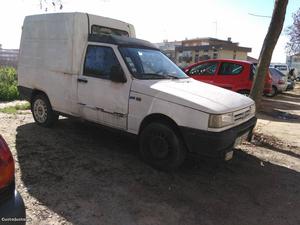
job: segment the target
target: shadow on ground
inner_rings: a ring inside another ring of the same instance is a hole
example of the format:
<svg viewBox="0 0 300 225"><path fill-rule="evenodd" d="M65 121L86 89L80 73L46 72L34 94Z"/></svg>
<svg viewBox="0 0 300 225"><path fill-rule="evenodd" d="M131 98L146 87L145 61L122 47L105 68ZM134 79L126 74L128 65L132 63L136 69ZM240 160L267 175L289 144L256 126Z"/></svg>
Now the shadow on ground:
<svg viewBox="0 0 300 225"><path fill-rule="evenodd" d="M261 166L260 160L241 151L236 152L234 160L227 164L217 164L210 161L201 161L189 159L178 172L168 174L154 170L143 163L138 158L136 142L128 137L86 124L75 122L69 119L59 120L58 125L52 129L41 128L32 123L17 127L16 146L23 181L30 194L46 206L73 224L101 224L130 225L139 224L143 225L217 224L228 224L232 225L249 224L300 224L300 173L268 163Z"/></svg>
<svg viewBox="0 0 300 225"><path fill-rule="evenodd" d="M282 93L272 98L263 98L261 107L261 111L258 115L258 118L262 119L266 119L274 121L283 122L296 123L300 123L300 114L295 112L296 111L300 111L300 96L299 94L291 93Z"/></svg>

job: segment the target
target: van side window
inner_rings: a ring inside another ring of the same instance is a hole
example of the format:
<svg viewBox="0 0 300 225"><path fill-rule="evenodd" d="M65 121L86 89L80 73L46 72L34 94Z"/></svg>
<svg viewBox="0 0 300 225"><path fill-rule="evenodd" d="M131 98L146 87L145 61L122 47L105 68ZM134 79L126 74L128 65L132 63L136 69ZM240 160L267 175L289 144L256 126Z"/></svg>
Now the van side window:
<svg viewBox="0 0 300 225"><path fill-rule="evenodd" d="M113 69L117 67L121 69L121 67L118 61L112 48L108 47L96 46L89 45L87 49L86 54L84 66L83 75L88 76L105 79L110 79L110 74Z"/></svg>
<svg viewBox="0 0 300 225"><path fill-rule="evenodd" d="M191 68L189 72L189 75L214 75L216 71L218 63L216 62L210 62L206 63L200 64L196 66Z"/></svg>
<svg viewBox="0 0 300 225"><path fill-rule="evenodd" d="M222 63L219 70L219 74L222 75L236 75L240 74L243 70L243 66L239 64L233 63L225 62L223 63Z"/></svg>

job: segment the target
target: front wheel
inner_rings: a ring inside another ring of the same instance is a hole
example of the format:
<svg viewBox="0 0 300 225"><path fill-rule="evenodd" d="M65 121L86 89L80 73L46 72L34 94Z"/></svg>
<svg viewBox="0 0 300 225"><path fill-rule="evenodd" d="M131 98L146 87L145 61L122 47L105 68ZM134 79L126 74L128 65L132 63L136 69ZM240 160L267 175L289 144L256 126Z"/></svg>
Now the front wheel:
<svg viewBox="0 0 300 225"><path fill-rule="evenodd" d="M148 163L156 169L168 171L173 170L179 167L183 162L186 156L186 149L181 139L175 131L169 126L162 123L154 122L146 126L141 132L139 140L141 158Z"/></svg>
<svg viewBox="0 0 300 225"><path fill-rule="evenodd" d="M44 127L51 127L58 119L59 115L54 112L50 103L50 102L47 97L43 94L38 94L32 99L31 104L31 109L33 116L34 119L37 124Z"/></svg>

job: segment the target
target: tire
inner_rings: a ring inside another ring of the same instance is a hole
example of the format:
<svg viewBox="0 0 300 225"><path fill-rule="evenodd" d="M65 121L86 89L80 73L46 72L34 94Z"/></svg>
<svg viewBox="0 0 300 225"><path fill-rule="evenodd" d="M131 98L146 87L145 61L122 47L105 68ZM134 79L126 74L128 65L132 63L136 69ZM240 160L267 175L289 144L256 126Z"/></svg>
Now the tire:
<svg viewBox="0 0 300 225"><path fill-rule="evenodd" d="M51 105L49 100L47 96L43 94L36 94L38 95L34 96L31 102L31 108L32 114L34 119L37 124L43 127L50 127L54 125L54 124L58 119L59 115L54 112Z"/></svg>
<svg viewBox="0 0 300 225"><path fill-rule="evenodd" d="M250 95L250 91L246 90L241 91L237 92L245 96L249 97Z"/></svg>
<svg viewBox="0 0 300 225"><path fill-rule="evenodd" d="M264 95L268 97L273 97L277 95L278 91L276 87L274 86L272 86L272 90L271 93L268 93Z"/></svg>
<svg viewBox="0 0 300 225"><path fill-rule="evenodd" d="M142 159L153 167L159 170L170 171L174 170L182 164L185 159L186 155L186 149L181 139L177 133L169 126L163 123L153 122L148 125L141 131L139 139L139 144L140 152Z"/></svg>

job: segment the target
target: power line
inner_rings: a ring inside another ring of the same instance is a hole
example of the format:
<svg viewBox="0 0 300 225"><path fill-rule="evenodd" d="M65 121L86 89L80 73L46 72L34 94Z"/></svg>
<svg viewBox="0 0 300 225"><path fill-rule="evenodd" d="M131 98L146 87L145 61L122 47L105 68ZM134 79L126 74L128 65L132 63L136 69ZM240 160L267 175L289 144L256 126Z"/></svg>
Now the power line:
<svg viewBox="0 0 300 225"><path fill-rule="evenodd" d="M249 15L257 17L269 18L273 18L271 16L261 15L256 14L248 13Z"/></svg>

